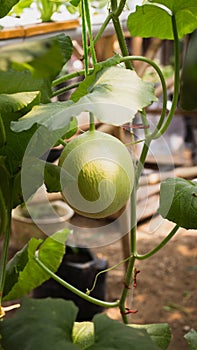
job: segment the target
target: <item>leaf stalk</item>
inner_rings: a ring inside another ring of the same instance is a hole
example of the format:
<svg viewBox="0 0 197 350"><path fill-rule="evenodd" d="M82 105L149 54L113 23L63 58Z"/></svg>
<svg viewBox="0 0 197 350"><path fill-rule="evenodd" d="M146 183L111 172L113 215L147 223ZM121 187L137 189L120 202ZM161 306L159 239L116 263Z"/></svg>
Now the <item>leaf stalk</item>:
<svg viewBox="0 0 197 350"><path fill-rule="evenodd" d="M111 302L103 301L96 298L92 297L81 291L67 282L65 281L50 270L39 258L39 251L37 250L34 257L39 266L46 272L50 275L49 276L66 288L75 294L87 301L99 306L107 308L116 307L119 305L119 301Z"/></svg>

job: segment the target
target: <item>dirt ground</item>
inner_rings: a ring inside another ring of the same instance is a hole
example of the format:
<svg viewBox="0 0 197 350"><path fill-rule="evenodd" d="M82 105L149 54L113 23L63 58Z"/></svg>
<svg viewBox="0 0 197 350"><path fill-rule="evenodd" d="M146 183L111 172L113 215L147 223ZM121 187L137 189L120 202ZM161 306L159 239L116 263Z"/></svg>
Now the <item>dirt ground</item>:
<svg viewBox="0 0 197 350"><path fill-rule="evenodd" d="M137 280L137 287L133 293L132 289L128 298L128 306L139 311L130 317L129 322L142 324L164 322L168 322L171 328L173 338L168 350L183 350L188 349L184 336L191 328L197 329L197 263L197 231L180 229L173 239L161 250L155 255L148 260L141 261L137 261L136 268L140 270ZM138 249L139 253L145 253L151 249L162 240L164 236L169 232L173 225L167 221L164 220L160 227L150 234L150 228L159 220L156 216L150 225L150 220L138 226ZM107 300L115 300L119 298L124 281L124 275L125 267L123 265L107 273ZM121 239L112 244L101 248L96 248L95 252L108 260L109 266L116 264L123 259ZM108 309L107 313L112 319L121 319L119 310L115 309Z"/></svg>

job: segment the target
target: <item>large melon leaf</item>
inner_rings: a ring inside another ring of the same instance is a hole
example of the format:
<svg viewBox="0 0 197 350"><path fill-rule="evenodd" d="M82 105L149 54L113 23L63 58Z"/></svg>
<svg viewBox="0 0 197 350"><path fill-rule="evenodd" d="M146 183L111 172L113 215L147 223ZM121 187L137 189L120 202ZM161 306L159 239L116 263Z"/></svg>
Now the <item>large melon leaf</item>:
<svg viewBox="0 0 197 350"><path fill-rule="evenodd" d="M176 18L178 34L179 38L181 38L185 35L192 32L196 29L197 17L197 2L194 0L178 0L163 0L153 1L149 0L144 2L142 6L137 6L135 11L129 15L127 25L130 32L132 36L140 36L145 38L152 37L157 37L161 39L173 39L172 20L172 14Z"/></svg>

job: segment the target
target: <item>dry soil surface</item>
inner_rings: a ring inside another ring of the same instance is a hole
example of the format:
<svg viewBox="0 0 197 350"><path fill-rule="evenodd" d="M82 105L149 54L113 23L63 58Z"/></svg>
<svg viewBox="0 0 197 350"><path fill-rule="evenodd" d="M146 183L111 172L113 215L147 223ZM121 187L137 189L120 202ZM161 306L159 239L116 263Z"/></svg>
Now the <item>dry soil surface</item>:
<svg viewBox="0 0 197 350"><path fill-rule="evenodd" d="M146 324L149 323L168 322L171 328L172 334L172 341L168 350L183 350L188 349L184 336L191 328L197 329L197 251L197 230L188 230L180 229L171 241L155 255L148 260L140 261L136 262L136 268L141 271L137 276L137 288L129 291L128 306L139 311L135 314L129 317L129 322L134 323ZM160 242L173 226L171 222L165 221L157 228L153 231L153 227L157 227L158 217L155 217L152 222L148 221L140 225L137 232L139 253L144 253L152 249L156 244ZM115 300L119 298L124 284L125 268L123 265L107 273L107 299L111 300ZM116 264L123 259L121 240L119 240L110 245L95 249L98 255L105 257L108 261L110 267ZM106 312L111 318L122 320L118 309L110 309Z"/></svg>

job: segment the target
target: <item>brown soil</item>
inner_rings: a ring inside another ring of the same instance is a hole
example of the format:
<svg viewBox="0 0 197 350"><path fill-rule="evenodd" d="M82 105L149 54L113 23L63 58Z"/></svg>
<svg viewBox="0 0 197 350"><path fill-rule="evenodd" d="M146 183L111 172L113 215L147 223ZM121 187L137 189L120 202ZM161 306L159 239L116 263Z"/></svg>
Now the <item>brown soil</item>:
<svg viewBox="0 0 197 350"><path fill-rule="evenodd" d="M129 317L129 322L143 324L168 322L171 328L173 338L168 350L182 350L189 349L183 335L192 328L197 329L197 295L196 291L197 271L197 231L180 229L174 238L161 250L155 255L148 260L140 261L136 262L136 268L141 271L137 276L137 288L133 291L131 288L128 300L128 306L139 311L135 314ZM172 226L169 222L164 222L161 229L157 230L152 235L148 234L150 223L149 221L144 224L140 225L138 229L138 245L139 253L144 253L153 248L155 244L160 242L163 238L164 234L169 232ZM107 273L107 299L112 300L119 299L124 282L125 268L123 265ZM97 253L105 257L108 261L110 267L122 260L123 256L121 242L120 240L110 245L105 247L94 249ZM110 309L106 312L111 318L121 320L120 314L118 309ZM156 217L153 221L158 219Z"/></svg>

